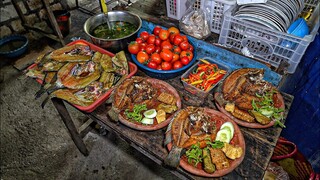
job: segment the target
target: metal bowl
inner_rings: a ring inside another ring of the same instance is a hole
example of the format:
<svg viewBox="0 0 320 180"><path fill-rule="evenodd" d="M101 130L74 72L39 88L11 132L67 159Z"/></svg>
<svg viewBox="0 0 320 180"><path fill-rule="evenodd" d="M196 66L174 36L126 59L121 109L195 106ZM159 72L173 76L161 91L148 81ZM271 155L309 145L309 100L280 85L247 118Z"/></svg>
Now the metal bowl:
<svg viewBox="0 0 320 180"><path fill-rule="evenodd" d="M137 36L137 33L141 27L142 23L141 18L137 15L130 12L124 11L111 11L107 13L107 15L103 13L93 16L86 20L85 24L84 25L84 29L85 33L89 36L94 44L98 46L108 50L114 53L115 53L122 50L127 48L129 42L134 41ZM108 18L110 23L111 22L116 21L121 21L130 23L136 25L137 27L136 31L129 35L121 38L115 39L108 39L98 38L92 35L91 32L98 26L107 22Z"/></svg>

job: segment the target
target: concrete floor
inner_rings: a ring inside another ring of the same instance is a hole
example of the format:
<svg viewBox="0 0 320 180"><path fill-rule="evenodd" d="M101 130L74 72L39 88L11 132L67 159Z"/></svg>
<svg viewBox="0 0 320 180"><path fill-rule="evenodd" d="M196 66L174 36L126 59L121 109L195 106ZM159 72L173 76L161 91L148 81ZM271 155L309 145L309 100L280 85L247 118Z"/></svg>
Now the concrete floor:
<svg viewBox="0 0 320 180"><path fill-rule="evenodd" d="M0 74L0 112L1 116L0 137L0 155L1 159L0 163L0 176L2 180L19 179L123 179L177 179L166 169L157 165L152 161L128 145L127 143L116 137L101 135L97 130L93 129L85 136L84 140L90 152L89 157L84 157L78 150L71 139L60 117L50 101L43 110L40 106L43 99L34 100L34 94L39 90L40 86L34 79L26 78L22 71L15 69L9 62L1 67ZM74 37L78 37L88 40L82 30L82 26L85 20L90 16L82 13L77 10L71 11L72 23L71 33L65 39L67 43ZM84 115L71 107L67 106L73 117L77 127L87 119ZM87 6L92 8L92 3ZM38 48L34 44L33 48Z"/></svg>

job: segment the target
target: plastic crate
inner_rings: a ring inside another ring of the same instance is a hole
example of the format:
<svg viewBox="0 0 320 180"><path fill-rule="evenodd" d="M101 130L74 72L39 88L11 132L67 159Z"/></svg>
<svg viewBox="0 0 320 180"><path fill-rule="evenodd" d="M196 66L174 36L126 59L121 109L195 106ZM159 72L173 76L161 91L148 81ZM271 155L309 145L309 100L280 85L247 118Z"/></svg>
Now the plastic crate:
<svg viewBox="0 0 320 180"><path fill-rule="evenodd" d="M196 10L202 8L209 8L210 10L210 26L211 32L213 32L219 34L220 32L223 20L223 14L232 7L236 4L236 0L196 0L194 4L193 5L193 9ZM183 15L185 14L187 9L186 4L187 0L166 0L167 16L174 19L180 20Z"/></svg>
<svg viewBox="0 0 320 180"><path fill-rule="evenodd" d="M251 55L258 59L268 63L277 68L278 68L281 63L288 67L284 73L294 73L304 53L308 46L313 40L319 28L319 19L309 24L310 34L302 38L298 37L282 32L273 30L232 16L232 13L238 8L234 8L229 10L224 14L224 18L218 43L239 52L245 47L247 47ZM305 1L305 6L303 12L307 12L311 9L314 9L313 13L317 14L319 12L315 12L315 7L319 5L319 1L312 0L310 1Z"/></svg>

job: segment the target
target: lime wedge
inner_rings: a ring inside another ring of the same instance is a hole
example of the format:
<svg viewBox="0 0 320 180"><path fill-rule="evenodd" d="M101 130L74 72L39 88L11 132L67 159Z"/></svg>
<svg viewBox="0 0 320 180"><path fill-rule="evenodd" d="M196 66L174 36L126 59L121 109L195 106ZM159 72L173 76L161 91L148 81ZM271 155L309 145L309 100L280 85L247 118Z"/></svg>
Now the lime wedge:
<svg viewBox="0 0 320 180"><path fill-rule="evenodd" d="M218 132L215 140L218 141L229 143L230 143L231 140L230 131L226 129L220 129Z"/></svg>
<svg viewBox="0 0 320 180"><path fill-rule="evenodd" d="M234 128L232 123L230 122L226 122L223 124L222 125L220 128L221 129L228 129L226 130L230 131L230 136L232 140L234 133Z"/></svg>
<svg viewBox="0 0 320 180"><path fill-rule="evenodd" d="M157 113L155 109L152 109L148 110L143 113L146 118L152 118L156 117Z"/></svg>

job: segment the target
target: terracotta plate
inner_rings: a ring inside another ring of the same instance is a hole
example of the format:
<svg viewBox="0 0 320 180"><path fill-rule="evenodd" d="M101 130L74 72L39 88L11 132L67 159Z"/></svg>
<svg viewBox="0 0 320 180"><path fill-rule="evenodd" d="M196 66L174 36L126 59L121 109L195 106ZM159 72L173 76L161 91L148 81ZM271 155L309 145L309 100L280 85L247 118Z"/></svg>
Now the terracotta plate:
<svg viewBox="0 0 320 180"><path fill-rule="evenodd" d="M220 177L225 175L233 171L236 167L240 165L244 158L245 154L245 141L241 131L238 125L226 115L216 110L207 108L204 108L204 111L212 117L218 117L214 119L219 119L216 121L217 127L217 129L220 129L220 127L223 123L227 122L231 122L233 124L234 128L234 136L230 143L230 144L237 145L242 148L243 152L241 157L234 160L229 160L230 164L230 167L221 170L217 170L213 173L211 174L206 172L202 169L197 168L187 162L187 159L182 156L181 160L180 161L180 166L187 171L195 175L206 177ZM168 150L170 151L172 147L172 142L170 142L167 146ZM167 132L171 134L171 131Z"/></svg>
<svg viewBox="0 0 320 180"><path fill-rule="evenodd" d="M267 128L273 126L275 122L276 121L272 121L268 124L264 125L257 122L255 123L251 123L238 119L224 109L224 107L221 107L215 100L215 103L217 107L219 110L220 111L229 117L233 120L239 125L245 127L259 129ZM285 104L282 96L279 92L278 95L278 99L280 102L281 106L279 108L285 109ZM214 96L214 97L216 100L218 95L219 97L221 94L220 92L216 92Z"/></svg>
<svg viewBox="0 0 320 180"><path fill-rule="evenodd" d="M131 121L127 119L120 113L119 116L119 121L127 126L137 130L146 131L151 131L160 129L166 126L170 123L170 120L174 113L164 121L159 124L151 125L145 125L140 123L136 123ZM178 108L178 110L181 109L181 99L176 89L169 84L161 80L160 80L153 78L146 78L146 80L152 84L155 88L162 92L166 92L172 94L170 95L174 95L176 99L177 100L176 105ZM117 88L121 88L121 84L120 86Z"/></svg>

